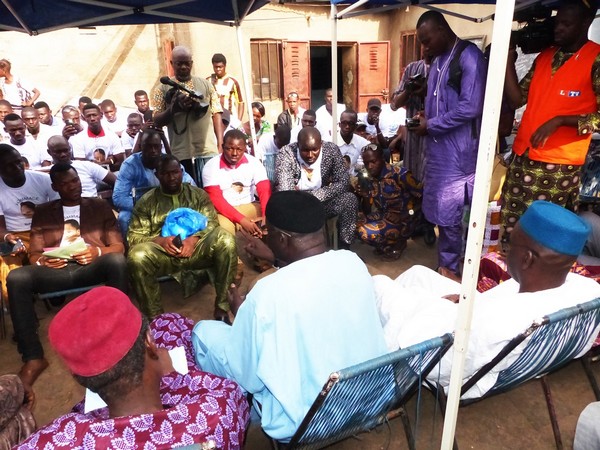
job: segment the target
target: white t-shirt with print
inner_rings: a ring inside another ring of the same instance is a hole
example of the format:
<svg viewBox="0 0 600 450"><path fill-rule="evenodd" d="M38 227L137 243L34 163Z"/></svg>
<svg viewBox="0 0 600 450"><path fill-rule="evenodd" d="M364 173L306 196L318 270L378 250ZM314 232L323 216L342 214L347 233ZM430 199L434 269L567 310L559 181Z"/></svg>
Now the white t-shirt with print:
<svg viewBox="0 0 600 450"><path fill-rule="evenodd" d="M203 184L205 187L214 186L219 186L223 193L224 198L230 205L235 206L252 203L256 192L255 185L262 181L268 180L265 168L258 159L248 154L244 154L247 161L242 163L236 168L232 168L221 162L221 155L215 156L207 162L203 169L202 174Z"/></svg>
<svg viewBox="0 0 600 450"><path fill-rule="evenodd" d="M6 185L0 177L0 215L3 215L5 219L7 230L11 232L26 231L30 230L33 212L30 204L37 205L59 198L58 193L52 189L49 174L26 170L25 172L26 180L22 187L12 188Z"/></svg>
<svg viewBox="0 0 600 450"><path fill-rule="evenodd" d="M121 144L120 138L113 132L107 129L103 129L103 135L95 136L88 130L84 130L69 139L69 142L73 150L73 157L77 159L85 159L90 161L94 161L94 152L96 149L100 149L104 150L106 158L125 152Z"/></svg>
<svg viewBox="0 0 600 450"><path fill-rule="evenodd" d="M8 143L13 147L24 157L26 158L28 162L31 169L37 169L42 167L42 162L50 159L49 155L46 150L45 156L40 149L40 146L36 144L35 140L31 136L27 136L24 144L19 145Z"/></svg>

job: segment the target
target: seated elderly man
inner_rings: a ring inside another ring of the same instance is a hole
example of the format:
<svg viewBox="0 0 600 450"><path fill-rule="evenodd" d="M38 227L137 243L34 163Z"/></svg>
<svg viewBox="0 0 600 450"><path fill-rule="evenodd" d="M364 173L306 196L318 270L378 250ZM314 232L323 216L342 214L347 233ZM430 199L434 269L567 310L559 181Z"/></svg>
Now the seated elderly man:
<svg viewBox="0 0 600 450"><path fill-rule="evenodd" d="M237 259L235 238L218 225L217 214L208 196L203 190L183 182L183 171L178 159L171 155L163 155L157 165L156 174L161 186L146 193L135 205L128 233L128 242L130 246L128 262L132 285L143 313L151 318L163 312L158 277L170 274L183 284L185 296L190 295L194 286L198 284L198 277L194 274L199 270L206 270L216 290L214 318L228 322L229 303L227 297L228 286L234 281L237 265ZM164 232L163 226L169 213L177 208L190 208L204 215L207 220L207 225L188 236L175 236Z"/></svg>
<svg viewBox="0 0 600 450"><path fill-rule="evenodd" d="M103 283L127 291L126 264L121 236L111 207L103 199L82 197L82 186L77 172L71 165L59 163L53 166L50 172L52 187L59 194L60 199L37 206L31 225L31 233L29 265L9 272L7 282L10 311L17 342L24 364L19 374L26 389L31 391L31 385L48 364L44 357L44 353L38 333L38 325L33 303L35 294ZM50 249L54 249L54 254L46 253Z"/></svg>
<svg viewBox="0 0 600 450"><path fill-rule="evenodd" d="M338 147L331 142L322 142L319 131L313 127L305 127L299 133L297 143L293 143L281 149L276 160L276 190L280 191L297 190L309 192L323 203L327 217L339 216L339 226L340 248L348 249L355 239L356 225L358 210L358 201L356 197L350 190L349 175Z"/></svg>
<svg viewBox="0 0 600 450"><path fill-rule="evenodd" d="M144 193L160 184L155 172L161 156L162 140L160 132L153 128L146 128L140 136L141 151L133 154L126 159L121 166L113 192L113 203L119 212L118 218L122 233L126 237L135 201L141 197ZM183 175L183 182L195 185L193 179L184 170Z"/></svg>
<svg viewBox="0 0 600 450"><path fill-rule="evenodd" d="M591 300L600 296L600 285L591 279L568 271L581 251L589 232L589 226L576 215L562 207L548 202L536 201L529 208L518 223L511 235L511 248L508 256L509 270L513 278L475 297L471 332L463 377L465 381L493 358L511 339L531 325L534 320L558 310ZM457 298L461 287L458 283L422 266L414 266L393 281L384 276L375 276L378 304L389 350L404 347L453 330L458 306L447 298ZM499 372L507 366L499 364L462 397L477 398L485 394L494 384ZM442 358L439 380L437 370L430 375L431 379L445 387L449 384L453 349ZM590 348L599 331L590 333L589 345L582 351L581 356ZM512 351L515 356L521 353L522 346Z"/></svg>
<svg viewBox="0 0 600 450"><path fill-rule="evenodd" d="M200 448L199 444L213 442L213 448L226 449L238 449L243 446L245 429L248 421L248 405L241 390L234 382L202 372L188 362L188 371L183 374L176 372L168 350L178 345L187 350L190 346L191 322L178 315L167 315L149 325L147 321L124 293L109 287L99 287L79 296L57 313L49 328L49 340L78 383L98 394L107 406L85 413L80 403L72 412L58 418L32 435L18 449L66 447L71 448Z"/></svg>
<svg viewBox="0 0 600 450"><path fill-rule="evenodd" d="M372 278L363 262L353 253L345 250L327 251L324 236L325 213L323 205L317 198L303 191L274 192L267 206L266 213L268 247L260 240L246 234L249 240L244 249L254 255L273 262L282 268L258 281L243 301L234 287L230 297L235 320L232 326L210 321L201 321L196 325L192 339L198 364L205 370L237 381L243 389L252 394L265 432L276 440L289 440L318 394L326 377L333 371L367 360L385 353L382 329L376 310Z"/></svg>
<svg viewBox="0 0 600 450"><path fill-rule="evenodd" d="M214 157L206 163L202 173L203 185L218 213L219 225L234 235L238 224L246 231L256 236L262 236L260 224L255 221L264 216L266 205L271 195L271 186L264 167L258 159L246 153L245 136L241 130L230 130L224 135L223 154ZM255 202L255 194L259 197L260 203Z"/></svg>
<svg viewBox="0 0 600 450"><path fill-rule="evenodd" d="M362 199L362 210L357 225L357 229L360 239L369 244L374 245L377 253L382 255L386 259L395 260L399 258L407 245L407 241L413 234L421 209L422 185L416 181L408 170L385 162L382 149L377 144L369 144L362 149L362 156L368 178L361 173L356 188L359 195Z"/></svg>

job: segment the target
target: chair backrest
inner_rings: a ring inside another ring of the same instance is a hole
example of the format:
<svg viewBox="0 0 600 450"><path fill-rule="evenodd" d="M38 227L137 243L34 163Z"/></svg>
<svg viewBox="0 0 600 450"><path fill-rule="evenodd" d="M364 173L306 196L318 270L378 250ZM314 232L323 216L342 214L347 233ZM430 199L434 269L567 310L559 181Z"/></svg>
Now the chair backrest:
<svg viewBox="0 0 600 450"><path fill-rule="evenodd" d="M291 440L288 448L298 448L307 449L320 448L376 426L384 421L388 412L404 404L416 391L422 381L452 344L453 337L447 334L373 359L336 372L332 373Z"/></svg>
<svg viewBox="0 0 600 450"><path fill-rule="evenodd" d="M525 341L521 354L509 367L499 372L495 385L481 398L488 397L511 389L533 378L540 377L556 370L587 351L592 344L600 322L600 298L576 306L563 309L543 317L541 321L536 321L526 330L511 340L493 360L480 369L463 385L461 394L465 393L518 346Z"/></svg>

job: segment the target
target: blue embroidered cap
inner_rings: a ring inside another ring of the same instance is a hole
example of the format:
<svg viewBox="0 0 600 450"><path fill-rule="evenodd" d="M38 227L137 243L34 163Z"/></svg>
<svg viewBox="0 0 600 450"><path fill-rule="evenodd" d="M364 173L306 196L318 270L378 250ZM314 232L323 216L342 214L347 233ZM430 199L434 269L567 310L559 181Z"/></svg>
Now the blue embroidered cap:
<svg viewBox="0 0 600 450"><path fill-rule="evenodd" d="M533 202L526 211L518 222L522 230L532 239L545 247L550 249L558 253L576 256L580 254L591 230L590 226L578 216L572 212L558 205L545 201L537 201Z"/></svg>

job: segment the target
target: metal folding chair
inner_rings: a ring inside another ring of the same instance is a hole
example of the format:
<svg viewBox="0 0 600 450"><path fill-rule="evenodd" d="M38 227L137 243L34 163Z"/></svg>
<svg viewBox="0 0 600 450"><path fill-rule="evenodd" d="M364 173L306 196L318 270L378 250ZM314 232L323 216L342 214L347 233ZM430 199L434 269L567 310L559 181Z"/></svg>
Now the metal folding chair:
<svg viewBox="0 0 600 450"><path fill-rule="evenodd" d="M461 400L460 405L464 406L510 390L534 378L539 378L544 392L552 426L557 449L563 448L560 432L550 388L546 375L559 369L589 349L598 331L600 323L600 298L579 305L563 309L548 315L533 323L529 328L514 338L488 363L481 368L468 380L462 385L461 396L468 392L480 379L495 367L517 347L523 343L522 352L510 366L500 372L493 387L481 397ZM443 412L445 408L445 397L443 388L426 382L436 392Z"/></svg>
<svg viewBox="0 0 600 450"><path fill-rule="evenodd" d="M404 410L404 406L420 386L425 377L433 368L452 344L453 340L451 334L447 334L373 359L333 373L330 376L289 443L278 445L282 448L291 449L319 449L361 432L369 430L394 417L401 416L410 449L415 449L415 442L407 415Z"/></svg>

